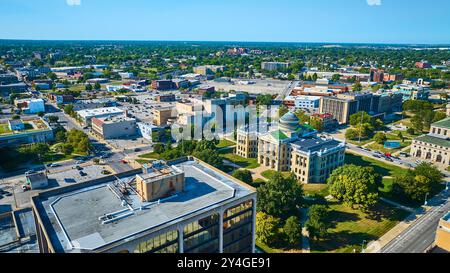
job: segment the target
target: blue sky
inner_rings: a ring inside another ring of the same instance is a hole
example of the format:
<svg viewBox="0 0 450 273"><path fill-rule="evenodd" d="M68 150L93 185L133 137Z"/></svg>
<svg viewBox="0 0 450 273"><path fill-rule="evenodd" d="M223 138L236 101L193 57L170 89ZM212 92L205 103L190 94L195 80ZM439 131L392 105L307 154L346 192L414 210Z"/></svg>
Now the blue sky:
<svg viewBox="0 0 450 273"><path fill-rule="evenodd" d="M265 0L0 0L0 39L45 39L56 40L60 39L113 40L168 40L199 41L271 41L294 42L407 43L433 43L450 44L450 1L446 0Z"/></svg>

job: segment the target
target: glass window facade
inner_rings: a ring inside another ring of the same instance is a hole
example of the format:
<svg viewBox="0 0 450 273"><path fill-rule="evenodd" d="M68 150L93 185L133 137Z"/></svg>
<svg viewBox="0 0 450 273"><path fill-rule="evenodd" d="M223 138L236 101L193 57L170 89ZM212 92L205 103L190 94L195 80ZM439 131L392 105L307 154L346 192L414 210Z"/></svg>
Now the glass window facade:
<svg viewBox="0 0 450 273"><path fill-rule="evenodd" d="M230 209L226 210L224 214L223 225L223 253L252 253L252 245L253 239L252 235L253 221L253 203L251 200Z"/></svg>
<svg viewBox="0 0 450 273"><path fill-rule="evenodd" d="M179 249L178 242L178 231L169 231L169 232L162 234L151 239L140 243L134 253L177 253Z"/></svg>
<svg viewBox="0 0 450 273"><path fill-rule="evenodd" d="M219 252L219 214L213 214L213 215L206 217L194 222L189 224L184 227L184 232L183 236L184 244L184 253L215 253Z"/></svg>

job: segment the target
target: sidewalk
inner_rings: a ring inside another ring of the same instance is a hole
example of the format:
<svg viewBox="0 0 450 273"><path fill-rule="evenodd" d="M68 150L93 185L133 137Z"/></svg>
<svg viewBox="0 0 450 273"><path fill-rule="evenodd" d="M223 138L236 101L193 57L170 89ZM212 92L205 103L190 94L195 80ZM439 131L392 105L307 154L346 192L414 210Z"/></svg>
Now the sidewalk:
<svg viewBox="0 0 450 273"><path fill-rule="evenodd" d="M376 241L370 242L367 247L365 251L367 253L378 253L387 245L403 233L407 229L418 221L430 211L434 207L438 205L448 194L444 191L437 195L433 198L428 201L428 206L424 206L416 209L409 208L408 212L412 210L412 213L408 216L401 222ZM389 201L388 203L396 204L395 202ZM404 207L403 205L397 204L400 207Z"/></svg>
<svg viewBox="0 0 450 273"><path fill-rule="evenodd" d="M310 253L310 244L309 233L306 228L305 226L306 220L307 222L308 208L303 208L299 211L301 211L301 217L302 233L302 253Z"/></svg>

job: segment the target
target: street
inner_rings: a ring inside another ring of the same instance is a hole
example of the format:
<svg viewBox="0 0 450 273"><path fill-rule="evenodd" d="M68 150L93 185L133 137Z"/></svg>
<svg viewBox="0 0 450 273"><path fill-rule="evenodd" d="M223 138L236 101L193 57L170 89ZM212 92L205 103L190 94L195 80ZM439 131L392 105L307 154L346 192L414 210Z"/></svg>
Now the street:
<svg viewBox="0 0 450 273"><path fill-rule="evenodd" d="M447 191L442 193L429 201L428 206L433 207L429 210L408 228L404 231L396 238L380 250L381 253L424 253L434 242L437 228L440 220L444 215L450 211L450 192Z"/></svg>

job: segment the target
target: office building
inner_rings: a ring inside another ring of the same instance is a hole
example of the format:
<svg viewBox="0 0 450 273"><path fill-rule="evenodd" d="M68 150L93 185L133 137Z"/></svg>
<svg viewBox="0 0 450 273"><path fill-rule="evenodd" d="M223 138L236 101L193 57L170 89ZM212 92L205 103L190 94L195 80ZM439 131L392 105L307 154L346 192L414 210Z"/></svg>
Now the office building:
<svg viewBox="0 0 450 273"><path fill-rule="evenodd" d="M426 135L423 135L414 139L411 148L411 156L434 164L445 169L450 166L450 117L443 120L432 124L431 126L430 133Z"/></svg>
<svg viewBox="0 0 450 273"><path fill-rule="evenodd" d="M203 66L198 66L193 69L195 74L204 75L202 76L214 75L218 72L223 72L225 68L224 66L212 65L207 65Z"/></svg>
<svg viewBox="0 0 450 273"><path fill-rule="evenodd" d="M171 90L176 88L175 84L171 81L173 80L153 80L151 86L152 89L157 90L163 91L166 90Z"/></svg>
<svg viewBox="0 0 450 273"><path fill-rule="evenodd" d="M445 252L449 253L450 251L450 212L449 212L440 220L436 235L435 244L435 245L441 252Z"/></svg>
<svg viewBox="0 0 450 273"><path fill-rule="evenodd" d="M289 67L289 63L285 62L262 62L261 67L262 70L273 71L277 71L281 70L286 69Z"/></svg>
<svg viewBox="0 0 450 273"><path fill-rule="evenodd" d="M255 251L256 190L251 187L213 167L193 158L184 158L169 163L157 162L151 165L144 166L142 170L135 170L102 179L42 192L32 198L33 211L35 215L40 252L45 253L251 253Z"/></svg>
<svg viewBox="0 0 450 273"><path fill-rule="evenodd" d="M111 116L113 117L99 118L95 118L97 117L92 118L92 132L103 139L116 139L134 136L137 134L137 130L136 119L123 116Z"/></svg>
<svg viewBox="0 0 450 273"><path fill-rule="evenodd" d="M372 82L383 83L384 79L385 71L380 69L371 69L370 74L370 82Z"/></svg>
<svg viewBox="0 0 450 273"><path fill-rule="evenodd" d="M176 98L175 94L166 94L162 95L158 95L156 99L158 103L159 102L175 102Z"/></svg>
<svg viewBox="0 0 450 273"><path fill-rule="evenodd" d="M284 99L283 104L286 106L290 108L301 109L305 109L311 111L318 110L320 105L320 101L321 97L315 96L289 96Z"/></svg>
<svg viewBox="0 0 450 273"><path fill-rule="evenodd" d="M348 124L351 115L356 113L358 109L358 102L351 99L340 99L336 97L322 97L320 104L319 113L326 114L330 114L341 124Z"/></svg>
<svg viewBox="0 0 450 273"><path fill-rule="evenodd" d="M154 124L160 127L167 126L169 121L170 120L175 118L176 111L172 108L174 107L159 107L154 109Z"/></svg>

